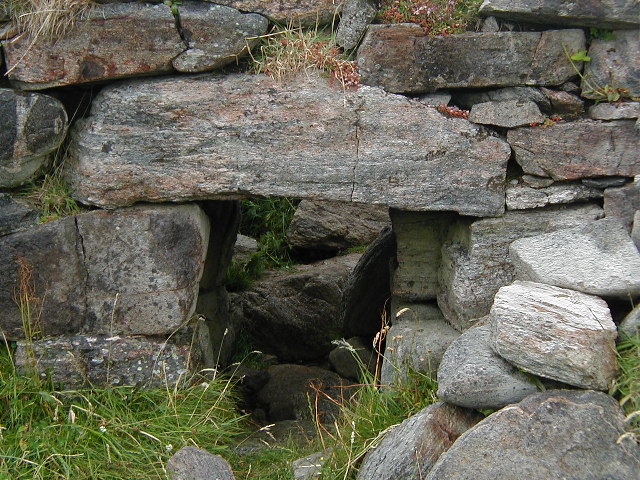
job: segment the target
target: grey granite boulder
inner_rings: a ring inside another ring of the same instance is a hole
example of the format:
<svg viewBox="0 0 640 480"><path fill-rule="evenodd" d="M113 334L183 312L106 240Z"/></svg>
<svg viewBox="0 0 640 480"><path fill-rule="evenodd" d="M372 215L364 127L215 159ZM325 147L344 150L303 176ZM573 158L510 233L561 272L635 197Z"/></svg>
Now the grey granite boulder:
<svg viewBox="0 0 640 480"><path fill-rule="evenodd" d="M378 0L346 0L342 8L341 17L335 39L336 44L347 50L355 48L363 37L369 24L374 20L378 10Z"/></svg>
<svg viewBox="0 0 640 480"><path fill-rule="evenodd" d="M238 234L233 250L233 261L243 264L248 262L252 257L259 249L258 242L254 239L241 234Z"/></svg>
<svg viewBox="0 0 640 480"><path fill-rule="evenodd" d="M18 196L13 196L7 193L0 193L0 236L29 228L38 224L42 212L32 207Z"/></svg>
<svg viewBox="0 0 640 480"><path fill-rule="evenodd" d="M127 82L105 87L93 102L91 115L78 123L65 173L76 197L86 203L110 207L144 201L181 201L197 199L226 199L244 195L281 196L386 205L413 210L452 210L473 215L494 215L504 211L504 180L510 149L503 141L462 119L448 118L419 102L366 87L345 91L331 86L327 79L310 73L282 84L264 75L202 75Z"/></svg>
<svg viewBox="0 0 640 480"><path fill-rule="evenodd" d="M640 210L639 210L635 212L634 216L634 220L632 229L631 236L638 250L640 250Z"/></svg>
<svg viewBox="0 0 640 480"><path fill-rule="evenodd" d="M293 480L317 480L322 474L322 469L330 456L323 452L318 452L296 460L292 462L293 476Z"/></svg>
<svg viewBox="0 0 640 480"><path fill-rule="evenodd" d="M636 211L640 210L640 177L635 181L617 188L607 188L604 192L604 209L606 217L616 217L630 232L634 221L634 216Z"/></svg>
<svg viewBox="0 0 640 480"><path fill-rule="evenodd" d="M640 295L640 254L623 226L616 219L606 218L585 226L568 229L517 240L510 245L510 257L515 267L517 278L571 289L595 295L626 299Z"/></svg>
<svg viewBox="0 0 640 480"><path fill-rule="evenodd" d="M637 305L622 321L618 328L619 334L619 339L622 340L626 337L630 337L636 335L640 332L640 305Z"/></svg>
<svg viewBox="0 0 640 480"><path fill-rule="evenodd" d="M416 24L371 25L358 51L358 64L362 83L381 87L390 92L419 93L445 88L474 88L522 85L559 85L576 75L565 50L572 52L585 49L585 37L581 30L552 30L541 32L519 32L467 33L433 37L427 36L422 27Z"/></svg>
<svg viewBox="0 0 640 480"><path fill-rule="evenodd" d="M534 102L542 112L551 112L551 104L549 98L542 92L540 88L524 86L516 86L484 90L460 90L455 92L454 97L455 104L466 109L471 109L475 104L490 102L510 102L514 101L521 102Z"/></svg>
<svg viewBox="0 0 640 480"><path fill-rule="evenodd" d="M524 183L519 184L507 187L506 196L506 201L507 209L512 210L518 210L545 207L551 205L565 204L583 202L595 199L602 198L603 192L599 189L586 186L580 183L558 183L542 188L534 188L529 186Z"/></svg>
<svg viewBox="0 0 640 480"><path fill-rule="evenodd" d="M515 405L509 406L491 415L463 434L450 449L441 456L425 480L519 480L523 479L538 480L635 479L640 475L640 450L632 436L624 436L626 426L623 413L615 400L604 393L589 391L552 390L532 395Z"/></svg>
<svg viewBox="0 0 640 480"><path fill-rule="evenodd" d="M588 113L589 117L596 120L608 120L631 119L635 119L640 117L640 102L617 102L616 103L604 102L598 103L589 108Z"/></svg>
<svg viewBox="0 0 640 480"><path fill-rule="evenodd" d="M537 393L537 388L527 375L521 372L494 352L491 347L491 331L489 325L483 324L466 331L450 345L444 355L437 374L438 386L438 397L451 404L474 409L499 409L511 403L516 403L533 393Z"/></svg>
<svg viewBox="0 0 640 480"><path fill-rule="evenodd" d="M33 180L49 166L54 152L61 144L67 131L67 114L61 102L50 96L34 93L22 93L10 89L0 88L0 188L12 188Z"/></svg>
<svg viewBox="0 0 640 480"><path fill-rule="evenodd" d="M555 180L567 180L603 176L632 176L640 174L640 164L637 160L637 152L640 147L640 137L635 130L633 120L622 120L607 122L588 120L570 122L562 122L547 128L521 128L508 131L507 140L515 152L515 159L525 172L534 175L551 177ZM567 151L567 144L572 147Z"/></svg>
<svg viewBox="0 0 640 480"><path fill-rule="evenodd" d="M537 283L516 281L512 285L501 288L496 295L490 314L490 324L492 332L492 347L497 354L518 367L533 374L586 389L609 390L617 372L617 360L615 348L616 328L607 305L602 299L571 290Z"/></svg>
<svg viewBox="0 0 640 480"><path fill-rule="evenodd" d="M457 407L440 402L429 406L395 426L385 434L381 442L374 448L367 452L356 478L358 480L407 480L421 478L428 473L439 457L451 447L459 436L479 422L483 417L479 413Z"/></svg>
<svg viewBox="0 0 640 480"><path fill-rule="evenodd" d="M317 25L324 25L329 24L336 20L342 6L343 0L223 0L215 0L215 3L229 6L244 12L251 12L258 13L267 17L273 22L284 25L315 27Z"/></svg>
<svg viewBox="0 0 640 480"><path fill-rule="evenodd" d="M474 104L469 114L469 121L476 123L508 128L512 128L529 125L533 123L542 123L544 118L535 102L527 101L523 101L511 100L513 101L491 102L487 102Z"/></svg>
<svg viewBox="0 0 640 480"><path fill-rule="evenodd" d="M202 449L191 446L185 446L176 452L167 462L166 468L171 480L235 480L231 467L227 461L219 455L214 455Z"/></svg>
<svg viewBox="0 0 640 480"><path fill-rule="evenodd" d="M517 21L549 25L585 27L594 27L606 29L619 28L638 28L640 24L640 7L636 1L632 0L581 0L577 2L569 2L561 0L485 0L480 7L480 14L485 15L492 15L511 21Z"/></svg>

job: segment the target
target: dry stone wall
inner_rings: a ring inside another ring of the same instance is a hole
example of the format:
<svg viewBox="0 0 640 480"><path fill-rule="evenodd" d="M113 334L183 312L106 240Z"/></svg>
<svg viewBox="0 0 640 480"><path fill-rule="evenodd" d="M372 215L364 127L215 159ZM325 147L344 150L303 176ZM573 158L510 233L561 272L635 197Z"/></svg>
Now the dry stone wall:
<svg viewBox="0 0 640 480"><path fill-rule="evenodd" d="M256 45L271 23L330 24L343 1L185 1L173 8L163 3L102 2L80 16L60 39L32 38L8 26L1 35L6 69L0 92L0 326L6 341L17 342L16 361L72 388L84 383L148 385L176 382L200 368L228 360L240 327L254 331L264 347L285 361L324 361L340 336L362 335L351 343L367 346L380 327L387 336L382 381L388 387L400 384L410 369L437 376L443 402L402 424L368 455L358 478L398 478L393 471L411 472L415 462L404 457L407 444L423 447L424 478L590 478L594 470L627 479L640 476L640 455L615 401L605 394L618 373L614 351L618 329L628 336L638 331L638 311L630 307L640 296L640 156L640 68L640 3L632 0L561 2L554 0L485 0L477 31L432 37L417 24L371 25L373 1L347 0L338 30L339 45L354 49L362 81L358 89L341 89L314 71L283 81L229 67ZM250 196L284 196L304 199L288 237L301 249L331 252L372 240L390 216L390 225L364 255L351 255L268 275L245 292L228 297L224 280L239 225L238 199ZM61 144L67 153L62 175L87 212L39 224L39 212L19 196L20 189L46 171ZM295 371L304 385L314 373L298 365L280 365L256 374L254 389L266 419L286 419L304 409L303 403L287 404L277 394ZM21 282L30 288L39 323L26 332L19 296ZM96 91L89 111L75 119L69 98L83 89ZM413 433L417 425L451 422L446 439L439 430ZM499 409L484 420L466 409ZM540 383L557 390L533 395ZM303 398L305 385L289 395ZM568 437L579 427L581 441Z"/></svg>

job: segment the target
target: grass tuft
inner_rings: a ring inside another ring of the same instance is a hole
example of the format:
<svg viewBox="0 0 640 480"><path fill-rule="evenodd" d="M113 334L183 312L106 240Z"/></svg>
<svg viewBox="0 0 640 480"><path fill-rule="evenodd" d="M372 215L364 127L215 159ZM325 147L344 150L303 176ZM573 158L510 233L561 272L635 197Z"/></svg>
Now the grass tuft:
<svg viewBox="0 0 640 480"><path fill-rule="evenodd" d="M73 25L76 19L90 10L94 4L91 0L3 0L4 9L20 31L27 34L34 42L40 39L54 39L64 35Z"/></svg>
<svg viewBox="0 0 640 480"><path fill-rule="evenodd" d="M637 333L633 336L624 338L617 346L620 373L616 379L615 394L627 416L632 431L640 441L640 333Z"/></svg>

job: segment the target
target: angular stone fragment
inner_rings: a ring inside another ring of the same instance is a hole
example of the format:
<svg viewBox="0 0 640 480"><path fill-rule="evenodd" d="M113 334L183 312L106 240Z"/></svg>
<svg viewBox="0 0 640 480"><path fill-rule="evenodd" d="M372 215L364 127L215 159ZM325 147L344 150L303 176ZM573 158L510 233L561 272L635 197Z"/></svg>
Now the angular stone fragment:
<svg viewBox="0 0 640 480"><path fill-rule="evenodd" d="M439 457L451 447L460 435L476 424L483 418L481 414L440 402L429 406L404 421L386 433L381 442L366 454L356 480L393 480L421 478L428 473Z"/></svg>
<svg viewBox="0 0 640 480"><path fill-rule="evenodd" d="M552 390L530 396L518 404L507 407L491 415L463 434L450 449L441 456L425 480L480 480L513 479L543 480L628 479L638 478L640 471L640 451L633 437L625 434L626 426L623 413L615 400L604 393L589 391L561 390Z"/></svg>
<svg viewBox="0 0 640 480"><path fill-rule="evenodd" d="M609 92L607 88L615 90L620 89L626 90L621 97L640 97L640 66L637 61L629 61L640 57L640 30L623 30L613 31L613 40L594 39L589 48L588 55L591 59L585 66L581 85L583 97L601 100L608 100ZM640 10L640 7L636 1L636 10ZM640 14L636 14L636 20L640 18Z"/></svg>
<svg viewBox="0 0 640 480"><path fill-rule="evenodd" d="M283 25L304 26L312 27L318 25L324 25L332 23L336 18L340 11L343 1L341 0L215 0L215 3L229 6L245 12L252 12L261 14L266 16L272 21Z"/></svg>
<svg viewBox="0 0 640 480"><path fill-rule="evenodd" d="M66 164L67 177L77 197L87 203L105 206L127 205L139 201L181 201L189 199L224 198L247 194L320 199L387 205L410 210L452 210L474 215L495 215L504 210L504 179L510 150L504 142L464 120L448 118L421 103L366 87L353 91L332 88L326 79L309 74L283 84L261 75L194 76L124 83L104 88L94 101L92 114L76 129L72 157Z"/></svg>
<svg viewBox="0 0 640 480"><path fill-rule="evenodd" d="M439 274L440 288L438 295L438 304L448 321L461 331L471 326L473 320L488 314L495 294L502 286L510 284L515 279L515 270L509 259L509 244L516 239L553 231L587 224L602 216L602 209L594 205L575 206L527 211L508 211L503 217L483 219L473 222L468 219L460 219L452 225L442 250L442 261Z"/></svg>
<svg viewBox="0 0 640 480"><path fill-rule="evenodd" d="M589 108L588 114L590 118L597 120L608 120L631 119L635 119L640 117L640 102L636 101L637 102L618 102L614 103L604 102L598 103Z"/></svg>
<svg viewBox="0 0 640 480"><path fill-rule="evenodd" d="M584 101L578 96L568 92L560 90L553 90L542 87L541 90L548 98L551 104L550 112L554 114L559 114L565 116L574 116L581 115L584 111Z"/></svg>
<svg viewBox="0 0 640 480"><path fill-rule="evenodd" d="M518 402L537 391L536 385L524 374L494 352L491 347L491 331L489 325L482 325L467 330L449 346L442 359L437 373L438 387L438 397L447 402L458 406L476 409L499 409L509 404Z"/></svg>
<svg viewBox="0 0 640 480"><path fill-rule="evenodd" d="M50 373L53 383L61 385L65 388L74 389L92 386L128 385L149 388L171 386L188 379L190 374L197 370L199 352L191 347L190 342L178 343L161 338L133 337L101 335L80 335L76 336L60 336L28 343L23 341L18 341L15 356L16 367L24 373L34 367L32 357L36 360L35 369L44 379ZM29 352L33 347L34 358Z"/></svg>
<svg viewBox="0 0 640 480"><path fill-rule="evenodd" d="M303 200L297 207L287 233L287 239L293 247L307 249L316 249L334 251L346 249L355 246L366 245L372 242L384 227L390 224L388 209L383 206L348 203L344 202L316 201Z"/></svg>
<svg viewBox="0 0 640 480"><path fill-rule="evenodd" d="M640 250L640 210L639 210L635 212L631 236L638 250Z"/></svg>
<svg viewBox="0 0 640 480"><path fill-rule="evenodd" d="M507 209L512 210L529 209L543 207L550 205L563 204L587 201L593 199L602 198L603 194L601 190L578 183L554 184L544 188L533 188L523 183L516 185L507 187L506 196L506 201Z"/></svg>
<svg viewBox="0 0 640 480"><path fill-rule="evenodd" d="M640 149L640 137L634 129L634 122L630 120L613 121L604 123L590 120L560 123L548 128L523 128L510 130L507 135L507 140L514 150L516 160L526 173L541 176L549 176L556 180L569 180L590 177L615 175L622 176L632 176L640 174L640 164L637 153Z"/></svg>
<svg viewBox="0 0 640 480"><path fill-rule="evenodd" d="M492 346L496 353L511 363L530 373L586 389L608 390L617 372L617 362L615 346L617 331L606 303L600 298L575 291L538 283L517 281L511 285L501 288L496 295L490 314L490 322L492 333Z"/></svg>
<svg viewBox="0 0 640 480"><path fill-rule="evenodd" d="M455 92L454 104L467 109L471 109L475 104L489 102L504 102L508 101L529 102L534 102L542 112L550 112L551 108L551 104L549 99L539 88L519 86L520 87L509 87L487 90L464 90Z"/></svg>
<svg viewBox="0 0 640 480"><path fill-rule="evenodd" d="M208 479L223 480L235 480L231 467L227 461L219 455L214 455L202 449L191 446L185 446L176 452L167 462L167 469L170 480L204 480Z"/></svg>
<svg viewBox="0 0 640 480"><path fill-rule="evenodd" d="M377 355L373 354L371 342L365 341L363 337L353 337L343 342L339 341L334 349L329 354L329 360L334 370L342 377L357 381L363 379L363 373L368 371L372 375L376 374L375 373Z"/></svg>
<svg viewBox="0 0 640 480"><path fill-rule="evenodd" d="M74 26L62 37L50 40L42 39L35 42L29 36L19 36L2 43L12 83L23 89L38 89L140 75L148 75L172 71L171 60L187 48L180 37L170 7L164 4L112 3L93 7L85 16L76 20Z"/></svg>
<svg viewBox="0 0 640 480"><path fill-rule="evenodd" d="M620 187L625 185L634 179L629 177L613 176L607 176L605 177L598 177L582 179L581 182L584 185L591 187L597 188L604 189L612 187Z"/></svg>
<svg viewBox="0 0 640 480"><path fill-rule="evenodd" d="M619 339L623 341L625 337L630 337L636 335L640 332L640 305L637 305L624 319L621 323L618 328L619 334Z"/></svg>
<svg viewBox="0 0 640 480"><path fill-rule="evenodd" d="M553 30L542 32L517 32L471 33L432 37L426 36L422 27L416 24L371 25L358 51L358 63L362 83L382 87L389 92L418 93L444 88L474 88L519 85L559 85L573 77L575 72L563 47L568 51L578 51L585 48L585 37L581 30Z"/></svg>
<svg viewBox="0 0 640 480"><path fill-rule="evenodd" d="M623 225L631 232L635 212L640 209L640 178L633 182L618 188L607 188L604 192L604 209L606 217L617 217Z"/></svg>
<svg viewBox="0 0 640 480"><path fill-rule="evenodd" d="M221 5L187 0L178 5L182 32L188 45L188 50L176 57L172 63L174 68L181 72L200 72L214 69L234 61L258 43L259 37L267 32L268 20L264 16L253 14L244 14L235 9Z"/></svg>
<svg viewBox="0 0 640 480"><path fill-rule="evenodd" d="M581 227L559 230L554 232L517 240L510 245L510 255L518 279L533 281L607 297L628 298L640 295L640 254L625 229L617 219L606 218Z"/></svg>
<svg viewBox="0 0 640 480"><path fill-rule="evenodd" d="M19 186L36 178L49 164L53 153L61 144L65 137L67 129L67 114L61 102L52 97L35 93L22 93L9 89L0 88L0 188L10 188Z"/></svg>
<svg viewBox="0 0 640 480"><path fill-rule="evenodd" d="M378 2L375 0L346 0L342 9L340 22L335 37L336 44L347 50L355 48L363 37L369 24L374 20L378 10Z"/></svg>
<svg viewBox="0 0 640 480"><path fill-rule="evenodd" d="M238 234L237 239L234 245L233 254L233 261L240 263L246 263L251 259L252 255L256 253L259 249L258 243L255 239L248 237L244 235Z"/></svg>
<svg viewBox="0 0 640 480"><path fill-rule="evenodd" d="M459 333L448 324L437 307L426 304L401 304L406 310L400 309L398 315L386 336L386 346L382 368L381 379L381 384L387 386L402 386L405 381L410 370L434 377L445 351L454 340L459 337Z"/></svg>
<svg viewBox="0 0 640 480"><path fill-rule="evenodd" d="M635 0L582 0L575 2L569 2L561 0L485 0L480 8L480 14L485 15L492 15L509 20L560 26L593 27L609 29L622 28L637 28L640 24L640 7Z"/></svg>
<svg viewBox="0 0 640 480"><path fill-rule="evenodd" d="M21 201L19 197L4 193L0 193L0 236L6 235L12 233L32 227L38 224L41 212L27 204L27 202Z"/></svg>
<svg viewBox="0 0 640 480"><path fill-rule="evenodd" d="M536 104L530 101L505 101L501 102L488 102L476 104L473 106L469 114L469 121L476 123L499 126L499 127L512 128L543 122L544 118Z"/></svg>

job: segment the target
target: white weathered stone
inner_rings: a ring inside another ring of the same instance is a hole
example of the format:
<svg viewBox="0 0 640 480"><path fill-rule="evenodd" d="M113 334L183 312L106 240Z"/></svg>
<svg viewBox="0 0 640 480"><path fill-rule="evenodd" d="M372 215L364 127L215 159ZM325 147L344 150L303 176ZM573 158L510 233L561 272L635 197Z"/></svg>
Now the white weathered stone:
<svg viewBox="0 0 640 480"><path fill-rule="evenodd" d="M601 190L583 185L579 183L557 183L544 188L533 188L523 183L516 185L507 187L506 196L506 201L507 209L512 210L517 210L544 207L549 205L564 204L587 201L593 199L602 198L603 194Z"/></svg>
<svg viewBox="0 0 640 480"><path fill-rule="evenodd" d="M518 279L544 283L595 295L627 299L640 294L640 254L623 226L615 219L607 218L582 227L567 229L514 241L510 247L510 255Z"/></svg>
<svg viewBox="0 0 640 480"><path fill-rule="evenodd" d="M538 283L517 281L511 285L501 288L496 295L490 314L490 324L492 332L492 346L496 353L511 363L530 373L586 389L607 390L611 385L617 372L617 360L615 346L617 331L606 302L597 297L575 291Z"/></svg>
<svg viewBox="0 0 640 480"><path fill-rule="evenodd" d="M536 103L529 101L523 101L513 100L512 101L488 102L474 104L469 114L469 121L476 123L499 126L499 127L512 128L529 125L532 123L540 123L545 120Z"/></svg>

